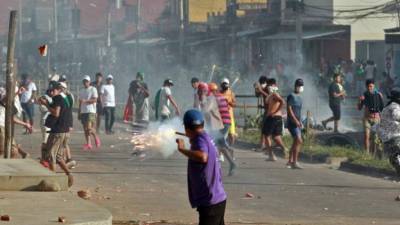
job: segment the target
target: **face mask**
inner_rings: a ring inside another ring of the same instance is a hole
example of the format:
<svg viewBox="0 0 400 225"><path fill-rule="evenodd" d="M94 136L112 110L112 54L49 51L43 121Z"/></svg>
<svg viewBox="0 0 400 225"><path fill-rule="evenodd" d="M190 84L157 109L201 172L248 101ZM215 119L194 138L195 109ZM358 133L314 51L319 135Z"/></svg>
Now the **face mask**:
<svg viewBox="0 0 400 225"><path fill-rule="evenodd" d="M303 93L304 91L304 87L302 86L300 86L298 90L300 92L298 93Z"/></svg>
<svg viewBox="0 0 400 225"><path fill-rule="evenodd" d="M278 91L278 87L270 86L269 85L268 89L270 93L274 93Z"/></svg>
<svg viewBox="0 0 400 225"><path fill-rule="evenodd" d="M266 82L265 84L261 84L261 88L265 89L266 85L267 86Z"/></svg>

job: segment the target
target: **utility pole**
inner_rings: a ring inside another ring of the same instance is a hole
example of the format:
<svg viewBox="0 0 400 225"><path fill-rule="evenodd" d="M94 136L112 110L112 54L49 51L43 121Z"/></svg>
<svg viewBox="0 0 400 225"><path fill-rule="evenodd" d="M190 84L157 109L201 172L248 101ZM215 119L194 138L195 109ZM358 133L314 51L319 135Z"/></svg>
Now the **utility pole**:
<svg viewBox="0 0 400 225"><path fill-rule="evenodd" d="M235 57L235 52L236 32L236 20L237 14L236 16L237 5L237 1L235 0L227 0L227 24L230 29L230 37L231 35L229 50L230 64L230 68L233 68Z"/></svg>
<svg viewBox="0 0 400 225"><path fill-rule="evenodd" d="M137 0L136 18L136 40L135 57L135 66L138 67L140 62L140 53L139 55L140 47L140 20L141 14L140 16L141 9L140 11L141 5L141 0Z"/></svg>
<svg viewBox="0 0 400 225"><path fill-rule="evenodd" d="M106 47L111 47L111 6L110 3L108 7L107 20L107 25L106 30L107 32Z"/></svg>
<svg viewBox="0 0 400 225"><path fill-rule="evenodd" d="M185 14L184 5L184 0L178 0L179 2L179 24L180 22L179 29L179 55L181 64L185 63L184 62L184 46L185 36L184 38L185 33L185 29L184 18Z"/></svg>
<svg viewBox="0 0 400 225"><path fill-rule="evenodd" d="M52 0L54 1L53 4L53 14L54 32L53 30L54 34L54 43L56 44L58 41L58 13L57 4L57 0Z"/></svg>
<svg viewBox="0 0 400 225"><path fill-rule="evenodd" d="M400 9L399 0L394 1L396 2L396 7L398 20L397 23L398 27L400 27Z"/></svg>
<svg viewBox="0 0 400 225"><path fill-rule="evenodd" d="M19 37L19 41L22 41L22 18L23 20L22 15L22 0L19 0L18 5L20 15L20 19L18 21L18 26L19 30L18 31Z"/></svg>
<svg viewBox="0 0 400 225"><path fill-rule="evenodd" d="M18 11L14 10L10 12L9 28L8 39L7 58L6 81L6 93L7 91L6 100L6 105L5 128L5 145L4 147L5 151L4 158L11 158L11 152L13 136L13 112L15 89L15 67L14 62L15 48L17 25L17 12Z"/></svg>
<svg viewBox="0 0 400 225"><path fill-rule="evenodd" d="M301 67L303 63L303 57L302 53L303 45L303 8L304 10L303 0L296 0L295 6L296 16L296 59L298 66L300 66Z"/></svg>

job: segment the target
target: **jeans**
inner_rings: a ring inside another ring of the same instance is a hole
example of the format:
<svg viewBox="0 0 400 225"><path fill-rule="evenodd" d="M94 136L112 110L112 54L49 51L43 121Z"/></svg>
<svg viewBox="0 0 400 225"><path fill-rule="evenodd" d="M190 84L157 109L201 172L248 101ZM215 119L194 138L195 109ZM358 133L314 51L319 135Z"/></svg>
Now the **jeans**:
<svg viewBox="0 0 400 225"><path fill-rule="evenodd" d="M104 107L103 110L105 118L105 128L106 132L108 132L112 131L112 129L115 119L115 107Z"/></svg>
<svg viewBox="0 0 400 225"><path fill-rule="evenodd" d="M34 114L34 104L32 103L21 103L21 106L23 110L23 116L24 120L30 120L28 121L33 122Z"/></svg>
<svg viewBox="0 0 400 225"><path fill-rule="evenodd" d="M228 149L230 148L227 140L229 134L230 126L232 125L228 124L224 124L224 128L221 130L220 131L222 135L222 136L218 141L220 145L227 148Z"/></svg>

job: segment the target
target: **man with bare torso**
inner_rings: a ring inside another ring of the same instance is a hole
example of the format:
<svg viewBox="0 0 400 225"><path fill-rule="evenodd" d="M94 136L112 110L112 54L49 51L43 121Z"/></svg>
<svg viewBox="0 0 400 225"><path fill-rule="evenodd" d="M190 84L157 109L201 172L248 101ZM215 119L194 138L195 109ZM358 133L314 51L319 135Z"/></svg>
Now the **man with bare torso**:
<svg viewBox="0 0 400 225"><path fill-rule="evenodd" d="M268 79L268 96L265 100L266 113L266 117L264 122L262 131L264 136L264 140L266 141L266 151L269 156L268 161L276 161L276 157L272 149L272 138L278 146L281 147L285 158L287 154L287 150L282 141L283 127L282 108L284 107L285 103L284 99L279 95L278 90L277 84L275 79Z"/></svg>

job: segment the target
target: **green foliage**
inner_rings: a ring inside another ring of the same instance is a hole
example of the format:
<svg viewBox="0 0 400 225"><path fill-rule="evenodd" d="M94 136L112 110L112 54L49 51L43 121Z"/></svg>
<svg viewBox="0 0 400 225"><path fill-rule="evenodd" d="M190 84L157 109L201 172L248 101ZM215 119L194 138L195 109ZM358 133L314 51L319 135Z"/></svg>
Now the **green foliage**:
<svg viewBox="0 0 400 225"><path fill-rule="evenodd" d="M311 134L309 139L305 138L305 139L302 151L314 157L323 156L327 155L331 157L346 157L354 164L370 167L389 170L394 171L387 158L377 159L373 156L364 152L363 150L350 147L342 146L325 146L317 143ZM260 141L260 137L261 135L259 129L250 129L245 132L239 133L239 140L250 143L259 145ZM283 140L285 146L290 147L292 144L292 138L288 135L284 135Z"/></svg>

